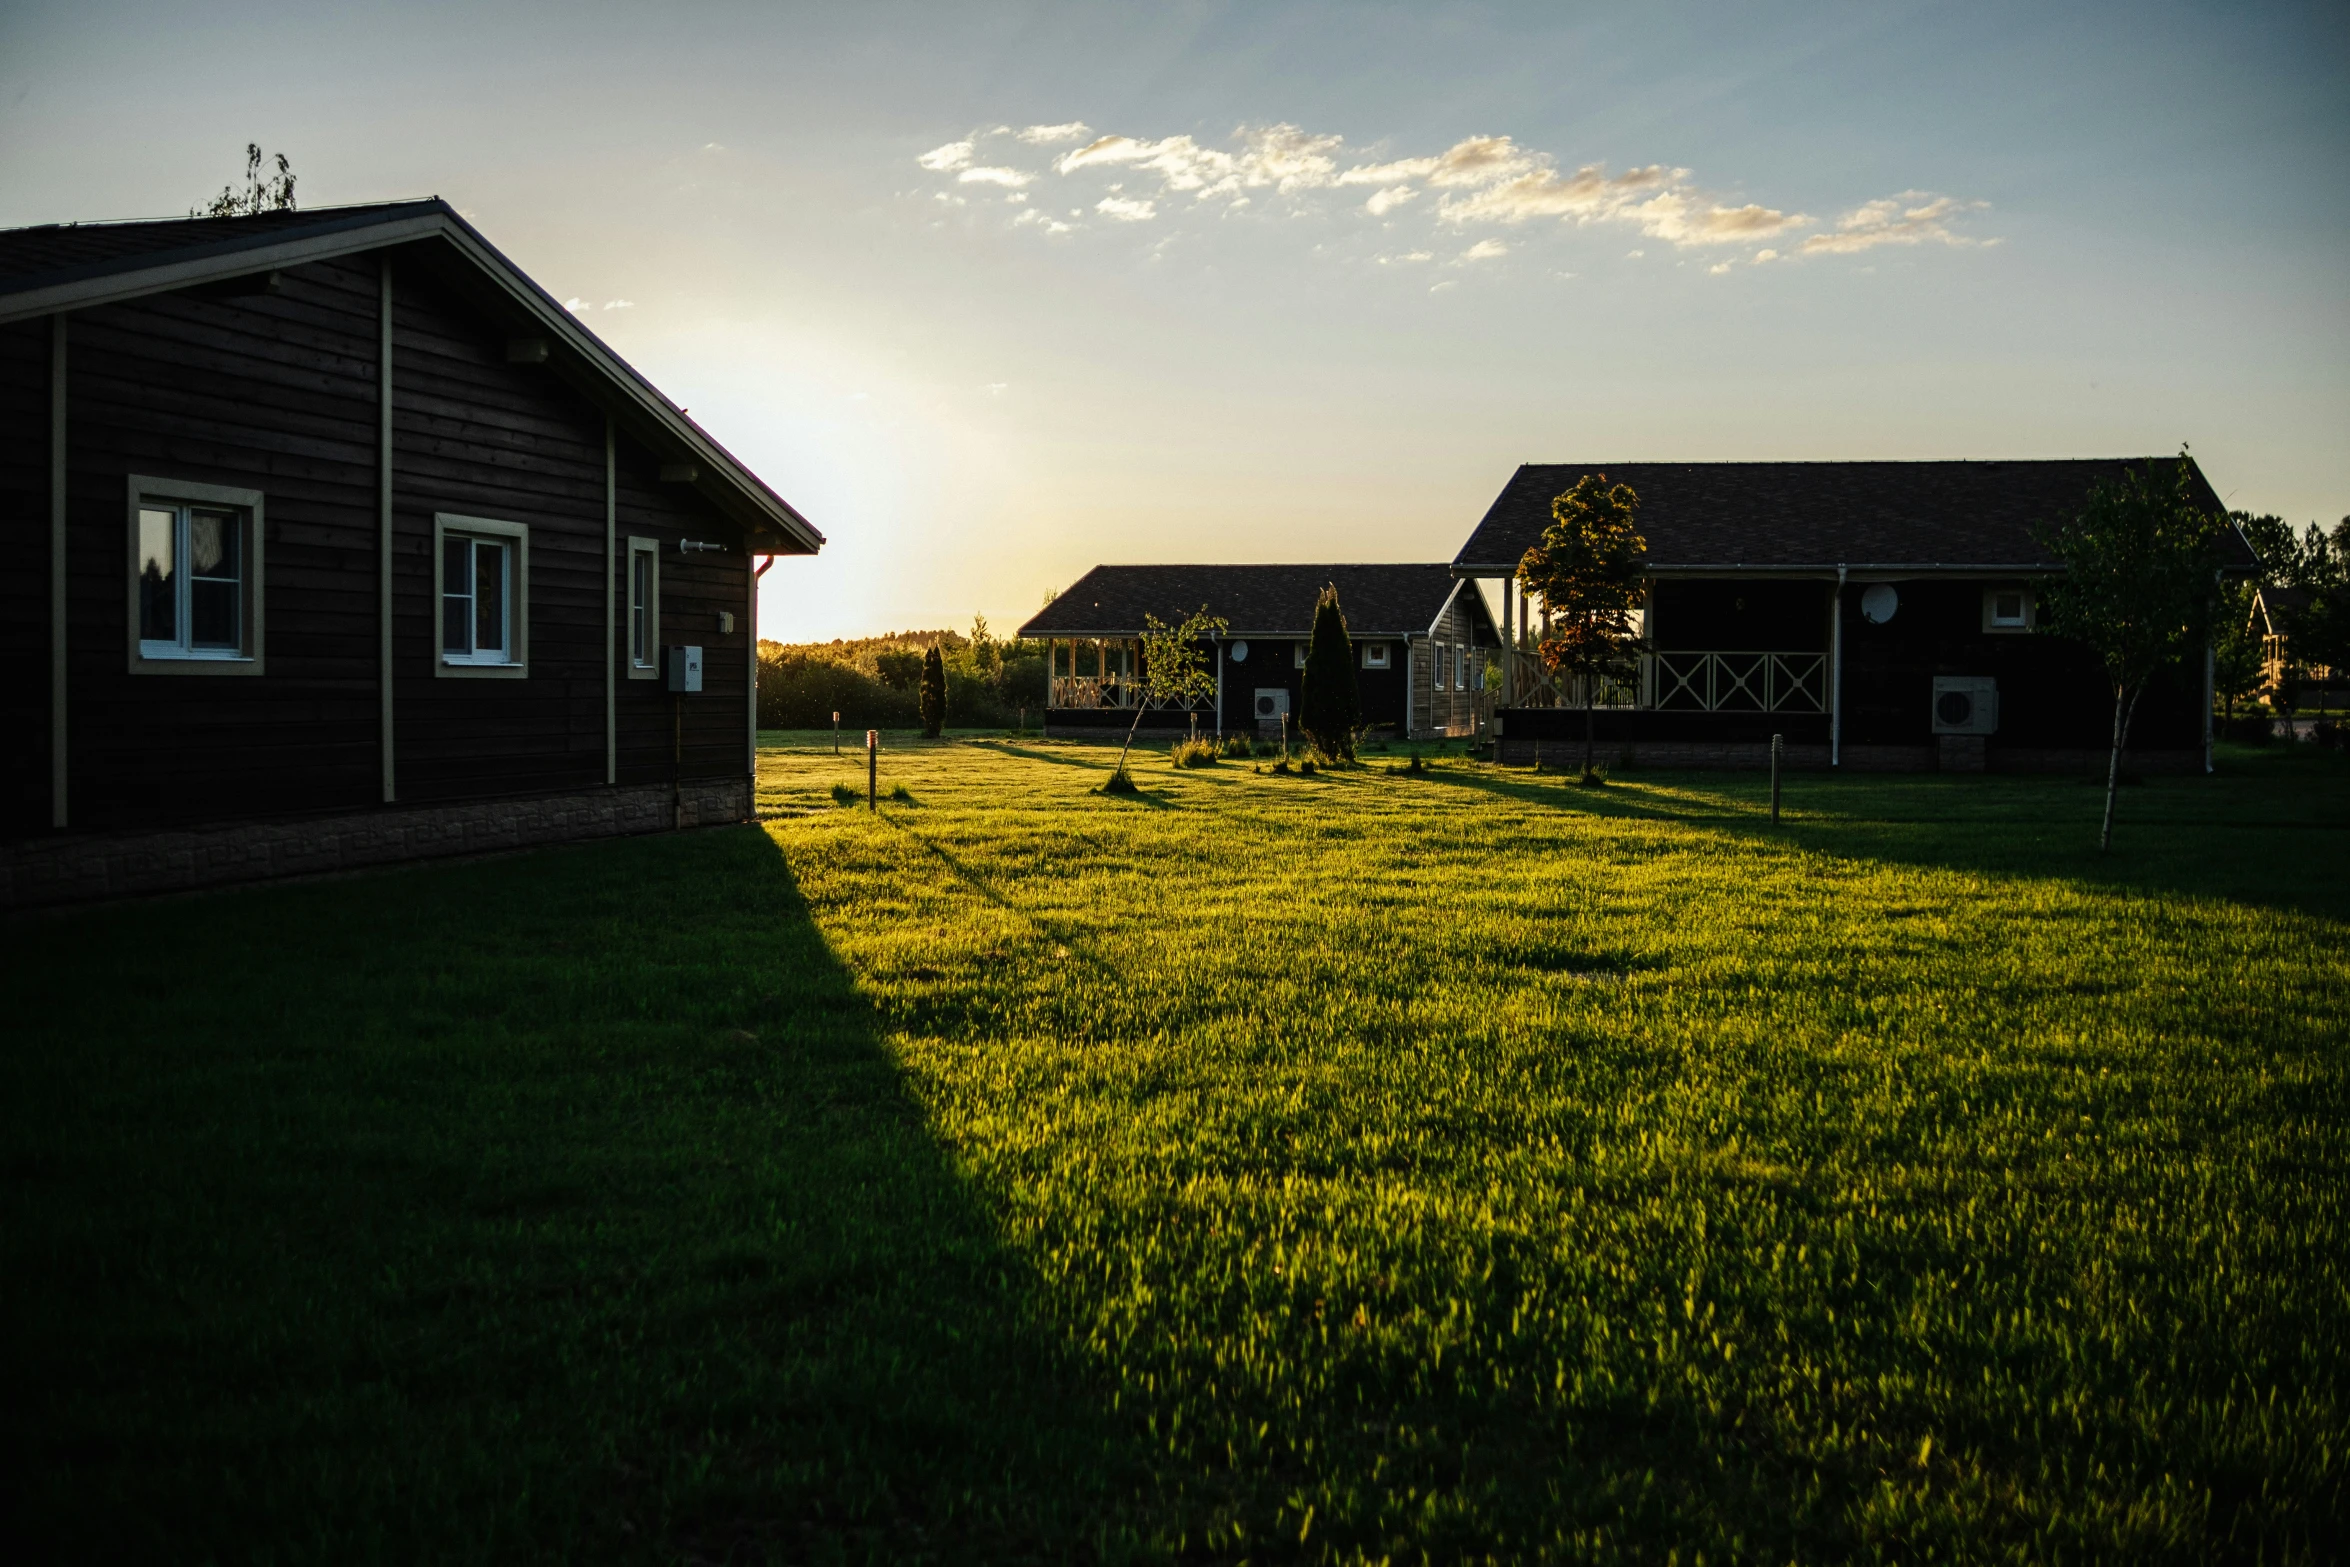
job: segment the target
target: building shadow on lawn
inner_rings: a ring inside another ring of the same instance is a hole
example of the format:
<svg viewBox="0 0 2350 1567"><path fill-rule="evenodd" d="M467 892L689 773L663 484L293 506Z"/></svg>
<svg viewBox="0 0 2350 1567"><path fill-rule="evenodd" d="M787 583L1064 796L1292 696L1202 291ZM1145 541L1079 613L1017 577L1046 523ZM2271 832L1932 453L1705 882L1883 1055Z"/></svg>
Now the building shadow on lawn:
<svg viewBox="0 0 2350 1567"><path fill-rule="evenodd" d="M2350 783L2316 774L2289 794L2260 778L2167 778L2122 792L2111 853L2096 848L2103 792L2081 780L2062 778L1793 774L1783 784L1783 822L1769 824L1767 775L1658 773L1585 789L1568 776L1549 781L1497 773L1436 770L1426 780L1511 801L1604 819L1688 825L1828 855L2009 878L2068 881L2113 892L2191 896L2350 922Z"/></svg>
<svg viewBox="0 0 2350 1567"><path fill-rule="evenodd" d="M1167 1515L1154 1469L1031 1309L1029 1280L924 1124L870 1006L829 948L773 839L745 828L600 845L491 862L85 913L22 927L0 997L15 1025L0 1061L0 1266L8 1275L0 1441L20 1558L899 1559L1118 1555Z"/></svg>

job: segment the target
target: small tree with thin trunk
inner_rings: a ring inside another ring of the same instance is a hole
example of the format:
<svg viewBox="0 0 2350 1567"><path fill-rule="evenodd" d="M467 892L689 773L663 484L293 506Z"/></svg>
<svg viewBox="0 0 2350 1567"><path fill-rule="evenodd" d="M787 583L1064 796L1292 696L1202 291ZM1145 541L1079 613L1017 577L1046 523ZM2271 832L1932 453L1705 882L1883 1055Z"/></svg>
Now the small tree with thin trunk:
<svg viewBox="0 0 2350 1567"><path fill-rule="evenodd" d="M1324 762L1354 759L1354 734L1359 722L1359 700L1352 645L1334 585L1326 585L1318 597L1301 685L1300 727Z"/></svg>
<svg viewBox="0 0 2350 1567"><path fill-rule="evenodd" d="M1603 474L1586 474L1552 502L1553 519L1540 542L1523 555L1516 574L1522 589L1541 598L1549 619L1539 650L1547 668L1581 680L1586 718L1585 779L1595 778L1595 705L1601 681L1626 678L1635 668L1642 642L1631 618L1645 598L1645 540L1637 528L1638 497L1628 484L1608 485Z"/></svg>
<svg viewBox="0 0 2350 1567"><path fill-rule="evenodd" d="M1135 787L1127 765L1133 739L1143 713L1150 708L1193 703L1213 696L1216 676L1201 645L1228 629L1225 619L1211 616L1204 605L1176 627L1169 627L1152 614L1146 613L1138 667L1132 674L1129 689L1136 708L1114 772L1104 787L1111 793L1134 793Z"/></svg>
<svg viewBox="0 0 2350 1567"><path fill-rule="evenodd" d="M2195 469L2183 451L2171 473L2150 462L2094 487L2080 511L2037 530L2038 541L2065 570L2042 587L2042 624L2048 632L2082 642L2101 656L2114 698L2107 788L2098 846L2109 850L2121 763L2136 704L2153 677L2204 646L2218 603L2218 548L2225 523L2199 501Z"/></svg>
<svg viewBox="0 0 2350 1567"><path fill-rule="evenodd" d="M946 705L946 685L943 658L939 647L934 643L923 655L919 687L919 712L923 735L930 738L938 738L943 730Z"/></svg>

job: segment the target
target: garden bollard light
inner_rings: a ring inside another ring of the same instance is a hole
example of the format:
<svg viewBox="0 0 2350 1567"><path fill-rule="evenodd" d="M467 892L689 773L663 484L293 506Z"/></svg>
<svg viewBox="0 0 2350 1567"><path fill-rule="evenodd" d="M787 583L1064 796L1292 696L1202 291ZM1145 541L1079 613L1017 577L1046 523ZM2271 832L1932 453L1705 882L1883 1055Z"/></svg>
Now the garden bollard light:
<svg viewBox="0 0 2350 1567"><path fill-rule="evenodd" d="M1774 826L1779 825L1781 796L1780 775L1784 744L1784 734L1774 734L1771 739L1770 754L1771 820Z"/></svg>
<svg viewBox="0 0 2350 1567"><path fill-rule="evenodd" d="M868 754L868 812L877 810L877 782L878 730L868 730L866 736L866 746Z"/></svg>
<svg viewBox="0 0 2350 1567"><path fill-rule="evenodd" d="M834 734L834 744L833 748L834 754L838 755L840 732L840 715L838 711L834 711L831 716Z"/></svg>

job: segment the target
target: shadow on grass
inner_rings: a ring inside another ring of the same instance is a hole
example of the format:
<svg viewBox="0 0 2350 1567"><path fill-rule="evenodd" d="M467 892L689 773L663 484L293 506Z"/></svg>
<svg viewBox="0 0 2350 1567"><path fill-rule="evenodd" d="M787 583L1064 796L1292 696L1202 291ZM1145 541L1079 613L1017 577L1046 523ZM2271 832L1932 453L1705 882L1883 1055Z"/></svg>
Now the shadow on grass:
<svg viewBox="0 0 2350 1567"><path fill-rule="evenodd" d="M1783 780L1783 824L1770 825L1767 775L1757 773L1646 773L1619 775L1603 788L1580 787L1570 775L1436 769L1423 781L1481 792L1498 799L1599 818L1690 825L1821 854L2023 879L2061 879L2115 891L2189 895L2350 922L2350 767L2297 759L2290 763L2244 765L2221 777L2161 777L2122 792L2111 853L2095 846L2104 792L2082 778L1997 775L1970 777L1791 774Z"/></svg>
<svg viewBox="0 0 2350 1567"><path fill-rule="evenodd" d="M1027 1281L936 1145L883 1046L879 1020L830 951L771 838L751 829L641 840L481 864L88 913L21 926L0 1000L13 1022L0 1067L0 1264L6 1275L0 1429L18 1559L798 1559L1116 1554L1118 1532L1150 1530L1152 1474L1083 1378L1026 1319Z"/></svg>

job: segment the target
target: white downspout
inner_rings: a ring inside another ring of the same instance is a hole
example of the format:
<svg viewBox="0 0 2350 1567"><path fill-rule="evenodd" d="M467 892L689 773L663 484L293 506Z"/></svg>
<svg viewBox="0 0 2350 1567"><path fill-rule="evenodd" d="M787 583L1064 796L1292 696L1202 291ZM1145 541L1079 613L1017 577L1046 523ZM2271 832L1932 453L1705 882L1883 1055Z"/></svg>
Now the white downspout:
<svg viewBox="0 0 2350 1567"><path fill-rule="evenodd" d="M1831 688L1831 768L1840 768L1841 717L1841 700L1843 665L1841 653L1842 597L1847 575L1847 566L1841 562L1837 569L1837 579L1832 611L1831 644L1832 681Z"/></svg>

